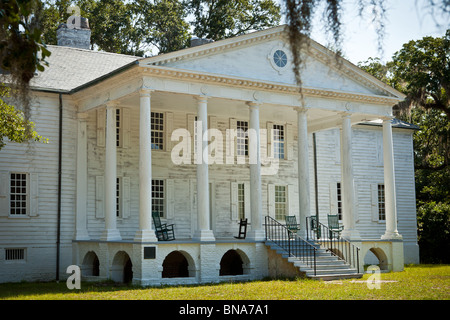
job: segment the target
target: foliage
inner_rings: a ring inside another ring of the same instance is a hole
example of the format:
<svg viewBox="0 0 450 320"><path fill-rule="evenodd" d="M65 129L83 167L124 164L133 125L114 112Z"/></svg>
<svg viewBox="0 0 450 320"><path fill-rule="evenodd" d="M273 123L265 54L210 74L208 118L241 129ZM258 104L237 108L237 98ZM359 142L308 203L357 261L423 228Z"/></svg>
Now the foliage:
<svg viewBox="0 0 450 320"><path fill-rule="evenodd" d="M27 120L29 115L28 97L29 81L34 77L36 70L43 71L46 64L45 60L50 54L41 38L41 16L42 8L40 0L2 0L0 3L0 70L7 74L2 81L7 81L10 87L14 87L16 95L21 101L25 109L25 116Z"/></svg>
<svg viewBox="0 0 450 320"><path fill-rule="evenodd" d="M278 25L280 20L280 7L273 0L237 0L233 1L225 0L195 0L191 1L185 1L187 9L192 13L195 19L192 23L194 27L194 34L199 37L217 40L241 35L251 31L259 30Z"/></svg>
<svg viewBox="0 0 450 320"><path fill-rule="evenodd" d="M24 113L5 102L4 99L10 98L10 89L0 84L0 151L5 145L5 138L11 141L20 143L31 140L45 142L48 140L38 135L34 128L34 123L24 118Z"/></svg>
<svg viewBox="0 0 450 320"><path fill-rule="evenodd" d="M402 49L394 54L393 59L393 67L394 77L403 80L404 92L407 96L406 100L398 105L400 110L407 109L414 105L419 106L425 109L432 109L441 111L446 113L450 120L450 29L448 29L445 36L436 38L430 37L425 37L421 40L411 41L403 45Z"/></svg>
<svg viewBox="0 0 450 320"><path fill-rule="evenodd" d="M200 1L162 0L137 0L133 1L117 0L46 0L43 12L46 19L44 26L44 37L49 44L56 44L56 31L59 24L65 22L70 15L66 10L72 5L78 6L81 10L81 15L89 20L91 31L91 43L93 48L109 52L142 56L151 52L152 48L157 49L158 53L165 53L189 47L190 33L190 27L188 21L188 14L192 13L195 19L192 23L197 36L210 38L216 40L242 34L254 30L258 30L278 24L280 19L280 9L273 0Z"/></svg>

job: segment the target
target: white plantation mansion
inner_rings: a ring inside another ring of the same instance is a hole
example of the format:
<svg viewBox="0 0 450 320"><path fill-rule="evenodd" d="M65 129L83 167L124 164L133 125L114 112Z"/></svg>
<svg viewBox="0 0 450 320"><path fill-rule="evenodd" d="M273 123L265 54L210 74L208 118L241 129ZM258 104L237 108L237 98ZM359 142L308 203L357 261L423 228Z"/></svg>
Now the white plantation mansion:
<svg viewBox="0 0 450 320"><path fill-rule="evenodd" d="M49 67L32 80L32 118L39 134L49 139L49 143L8 143L0 152L0 282L51 280L67 277L66 270L69 265L79 265L84 280L114 280L150 285L260 279L267 276L305 276L325 279L360 276L364 265L377 264L384 270L401 271L405 263L418 263L412 135L418 127L392 118L392 106L404 96L347 61L336 67L333 53L312 40L302 72L304 104L300 102L284 25L274 28L216 42L208 42L175 52L144 58L89 50L90 29L69 29L63 25L58 30L59 46L50 46ZM248 219L247 230L241 229L240 220ZM295 217L295 228L289 222Z"/></svg>

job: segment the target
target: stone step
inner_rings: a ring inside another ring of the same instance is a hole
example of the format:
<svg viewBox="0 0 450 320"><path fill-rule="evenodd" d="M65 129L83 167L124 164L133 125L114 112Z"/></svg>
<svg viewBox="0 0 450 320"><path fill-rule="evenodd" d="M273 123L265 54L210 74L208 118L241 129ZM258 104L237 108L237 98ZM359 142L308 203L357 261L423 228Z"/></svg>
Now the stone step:
<svg viewBox="0 0 450 320"><path fill-rule="evenodd" d="M314 254L303 251L301 256L296 257L290 256L283 247L282 249L283 241L278 244L271 242L266 243L270 248L270 249L275 251L305 274L309 278L325 280L326 281L331 280L351 278L361 278L363 274L358 272L348 264L327 250L315 243L311 243L316 249L315 258L316 256L316 271L314 275L314 269L306 263L313 263ZM284 240L284 244L288 245L288 242ZM293 242L291 242L291 248L293 248Z"/></svg>

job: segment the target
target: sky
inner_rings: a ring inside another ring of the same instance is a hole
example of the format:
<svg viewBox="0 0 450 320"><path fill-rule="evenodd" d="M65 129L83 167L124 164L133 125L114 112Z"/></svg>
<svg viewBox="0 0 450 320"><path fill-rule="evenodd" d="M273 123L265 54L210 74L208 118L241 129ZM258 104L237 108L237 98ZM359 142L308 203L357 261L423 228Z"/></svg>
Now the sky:
<svg viewBox="0 0 450 320"><path fill-rule="evenodd" d="M432 15L430 12L429 0L385 0L386 9L385 35L383 39L383 53L378 50L378 37L374 24L371 22L372 18L370 6L366 8L363 18L359 17L358 10L357 1L344 0L344 8L342 17L344 34L342 46L343 54L345 58L355 64L361 61L365 61L370 57L379 57L383 61L389 61L395 52L401 49L403 44L413 40L418 40L426 36L441 37L445 35L446 29L450 28L450 14L445 15L439 10ZM323 28L323 22L320 9L314 20L311 38L326 46L330 43ZM277 0L277 2L284 2L284 0Z"/></svg>

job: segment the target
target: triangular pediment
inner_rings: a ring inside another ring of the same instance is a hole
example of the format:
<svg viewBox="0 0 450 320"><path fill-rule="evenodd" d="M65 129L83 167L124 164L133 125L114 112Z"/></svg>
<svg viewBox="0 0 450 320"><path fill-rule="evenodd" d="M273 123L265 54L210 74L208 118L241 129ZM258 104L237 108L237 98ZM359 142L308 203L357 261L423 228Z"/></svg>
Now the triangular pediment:
<svg viewBox="0 0 450 320"><path fill-rule="evenodd" d="M140 65L145 66L161 66L171 68L222 75L288 85L295 85L295 79L293 70L292 59L285 26L273 28L237 37L206 44L141 60ZM305 67L300 71L304 87L372 95L402 98L402 94L373 77L344 59L338 66L334 55L331 51L312 40L310 47L306 53Z"/></svg>

